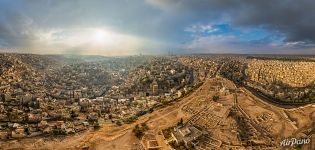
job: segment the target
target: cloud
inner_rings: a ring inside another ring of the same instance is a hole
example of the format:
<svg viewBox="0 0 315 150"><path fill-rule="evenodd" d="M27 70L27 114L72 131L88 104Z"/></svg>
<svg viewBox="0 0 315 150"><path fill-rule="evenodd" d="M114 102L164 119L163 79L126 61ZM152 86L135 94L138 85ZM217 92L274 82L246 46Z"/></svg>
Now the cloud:
<svg viewBox="0 0 315 150"><path fill-rule="evenodd" d="M268 0L213 0L164 0L146 0L151 4L162 9L172 9L172 12L183 13L191 13L203 18L208 18L208 21L216 21L223 18L234 26L237 27L246 27L261 26L275 33L280 32L286 35L285 41L290 42L303 41L309 43L315 43L315 30L314 26L315 14L315 1L311 0L284 0L280 1Z"/></svg>
<svg viewBox="0 0 315 150"><path fill-rule="evenodd" d="M106 30L106 28L102 28L68 28L56 29L43 32L44 31L38 31L37 34L38 39L34 40L34 43L31 47L32 50L38 53L56 53L60 54L64 53L69 54L82 54L105 55L109 56L116 55L127 55L138 54L138 50L142 47L142 43L150 44L154 43L152 41L146 40L136 36L124 34L122 33ZM97 36L98 33L103 35Z"/></svg>
<svg viewBox="0 0 315 150"><path fill-rule="evenodd" d="M185 45L191 44L198 48L197 44L199 43L201 47L210 46L205 51L209 49L215 49L214 45L223 50L233 51L233 45L236 53L243 49L247 51L259 53L265 49L270 48L277 51L281 48L296 47L291 49L303 53L303 48L309 52L314 45L315 41L315 8L315 1L311 0L284 0L280 1L270 0L154 0L95 0L91 1L81 0L43 0L39 1L31 0L27 1L19 0L14 1L10 0L0 0L0 47L9 48L24 48L28 51L35 50L42 53L50 52L54 49L59 52L75 51L75 49L81 49L88 48L91 44L78 40L74 40L76 36L80 37L77 32L84 32L92 28L106 29L120 36L121 40L116 40L116 46L108 46L106 49L112 48L117 51L117 49L136 49L150 53L167 53L170 49L174 49L180 53L186 50ZM246 31L251 32L253 28L261 29L265 30L258 36L254 34L250 35L242 36ZM126 48L126 44L122 44L123 41L138 41L132 46ZM276 37L281 37L280 43L278 38L265 38L264 32L268 32ZM225 24L232 31L222 30L224 29L215 25ZM266 47L263 46L267 43L271 43L274 46ZM206 45L206 41L217 41ZM225 32L235 32L232 35ZM68 41L77 41L72 44ZM248 41L243 39L248 37ZM259 46L263 48L254 48ZM273 50L267 50L269 53Z"/></svg>
<svg viewBox="0 0 315 150"><path fill-rule="evenodd" d="M1 18L0 31L0 37L1 41L7 45L23 45L34 39L36 39L36 37L34 33L35 32L35 28L33 25L33 20L27 16L17 12L8 11L10 12L4 12L7 13L7 16Z"/></svg>
<svg viewBox="0 0 315 150"><path fill-rule="evenodd" d="M237 38L233 36L229 36L213 35L215 36L198 37L190 42L183 45L183 48L191 52L202 53L202 52L209 53L217 53L224 52L228 53L234 51L235 51L235 46L232 50L231 48L232 46L232 42L236 40Z"/></svg>
<svg viewBox="0 0 315 150"><path fill-rule="evenodd" d="M266 36L265 38L254 40L248 40L242 39L233 35L227 34L225 35L214 35L202 36L196 37L191 41L182 45L182 48L185 50L184 53L229 53L252 54L314 54L315 49L315 45L306 45L302 42L284 42L280 40L274 40L275 37L271 36Z"/></svg>
<svg viewBox="0 0 315 150"><path fill-rule="evenodd" d="M187 32L198 33L210 33L218 31L219 29L214 27L211 25L210 24L206 25L198 24L194 24L190 26L183 30Z"/></svg>
<svg viewBox="0 0 315 150"><path fill-rule="evenodd" d="M133 49L138 49L146 48L149 52L151 48L157 50L158 47L164 49L166 45L170 46L169 42L172 36L164 36L172 30L166 25L161 25L171 18L158 14L162 12L145 3L141 0L114 0L104 1L100 0L90 1L81 0L57 1L46 0L40 1L14 1L4 0L0 2L0 41L1 47L10 48L28 49L35 49L42 53L49 52L53 49L58 52L82 48L86 48L91 45L87 42L83 42L81 38L74 41L75 37L81 37L86 33L82 33L92 28L105 28L115 34L110 37L115 41L106 46L100 48L105 49L112 49L112 51L121 51ZM81 32L82 34L77 34Z"/></svg>

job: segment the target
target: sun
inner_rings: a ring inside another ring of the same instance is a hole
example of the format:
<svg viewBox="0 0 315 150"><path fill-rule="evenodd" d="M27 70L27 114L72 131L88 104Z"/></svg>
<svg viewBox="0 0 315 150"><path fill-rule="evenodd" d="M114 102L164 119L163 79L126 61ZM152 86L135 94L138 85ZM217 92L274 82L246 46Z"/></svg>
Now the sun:
<svg viewBox="0 0 315 150"><path fill-rule="evenodd" d="M101 44L105 42L106 42L106 32L104 30L98 29L96 30L95 30L92 36L92 39L94 43Z"/></svg>
<svg viewBox="0 0 315 150"><path fill-rule="evenodd" d="M93 40L96 42L103 42L101 41L105 40L105 32L102 30L96 30L94 31Z"/></svg>

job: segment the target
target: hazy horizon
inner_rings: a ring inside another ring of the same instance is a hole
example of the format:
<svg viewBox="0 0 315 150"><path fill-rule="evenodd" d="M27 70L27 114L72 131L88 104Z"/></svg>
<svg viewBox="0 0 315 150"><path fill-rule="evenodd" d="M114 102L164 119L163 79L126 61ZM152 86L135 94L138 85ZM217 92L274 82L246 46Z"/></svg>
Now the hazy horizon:
<svg viewBox="0 0 315 150"><path fill-rule="evenodd" d="M219 0L140 0L100 0L86 1L82 0L74 1L49 0L37 1L30 0L26 1L20 1L0 0L0 52L19 53L50 54L89 55L116 56L144 55L191 54L278 54L301 55L315 55L315 31L314 27L315 11L315 1L307 0L296 1L292 0L279 1L239 0L241 1L227 0L223 1Z"/></svg>

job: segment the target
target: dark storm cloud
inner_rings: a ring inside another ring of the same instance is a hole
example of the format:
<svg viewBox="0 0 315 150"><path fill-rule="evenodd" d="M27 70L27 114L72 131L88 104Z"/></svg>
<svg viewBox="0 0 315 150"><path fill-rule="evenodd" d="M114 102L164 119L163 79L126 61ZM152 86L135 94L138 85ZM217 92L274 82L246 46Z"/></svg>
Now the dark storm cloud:
<svg viewBox="0 0 315 150"><path fill-rule="evenodd" d="M225 18L225 21L229 21L232 25L240 27L250 27L261 26L275 33L285 34L285 41L289 42L302 41L308 43L310 42L315 43L315 1L313 0L242 0L147 0L152 4L160 7L164 9L174 9L180 12L189 12L204 18L208 18L209 21Z"/></svg>

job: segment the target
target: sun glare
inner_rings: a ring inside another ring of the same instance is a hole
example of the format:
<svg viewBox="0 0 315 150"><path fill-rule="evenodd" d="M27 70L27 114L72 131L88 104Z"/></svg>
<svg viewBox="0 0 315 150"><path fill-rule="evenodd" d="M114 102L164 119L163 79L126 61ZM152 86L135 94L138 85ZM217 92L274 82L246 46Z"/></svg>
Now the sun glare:
<svg viewBox="0 0 315 150"><path fill-rule="evenodd" d="M101 43L105 42L106 38L106 34L105 31L101 30L97 30L95 31L94 32L93 37L93 41L96 43Z"/></svg>

